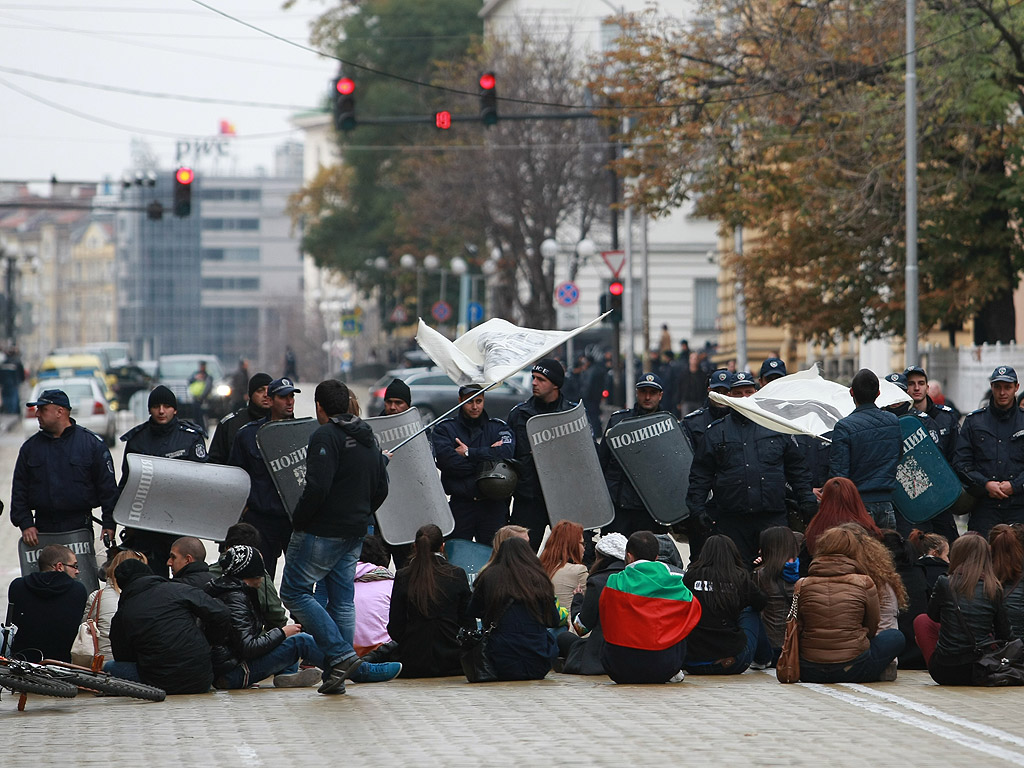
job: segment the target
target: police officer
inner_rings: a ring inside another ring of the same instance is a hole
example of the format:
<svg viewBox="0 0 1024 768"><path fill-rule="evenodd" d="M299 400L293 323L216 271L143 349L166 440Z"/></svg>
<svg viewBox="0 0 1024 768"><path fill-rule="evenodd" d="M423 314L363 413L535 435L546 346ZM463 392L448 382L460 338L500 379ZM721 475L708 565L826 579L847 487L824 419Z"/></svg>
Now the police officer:
<svg viewBox="0 0 1024 768"><path fill-rule="evenodd" d="M1024 412L1017 408L1015 397L1019 386L1016 371L1010 366L998 366L990 376L991 399L988 406L971 412L965 417L956 445L953 465L971 494L980 500L970 515L969 529L987 537L989 530L998 523L1024 523Z"/></svg>
<svg viewBox="0 0 1024 768"><path fill-rule="evenodd" d="M518 463L519 479L515 493L511 517L511 523L529 528L530 543L535 552L539 549L549 518L526 429L526 421L533 416L571 410L576 404L562 396L561 390L565 377L564 367L557 359L543 358L532 367L532 397L513 407L509 414L508 423L514 434L514 456Z"/></svg>
<svg viewBox="0 0 1024 768"><path fill-rule="evenodd" d="M436 463L441 472L442 485L450 497L450 507L456 524L451 538L471 540L490 546L494 533L508 522L508 499L500 500L488 498L477 489L477 476L489 463L511 460L514 453L514 440L512 431L504 421L489 417L485 409L485 398L480 386L471 384L459 388L459 398L462 405L455 415L442 420L435 425L431 438Z"/></svg>
<svg viewBox="0 0 1024 768"><path fill-rule="evenodd" d="M63 532L92 527L91 510L99 505L102 511L102 535L113 540L116 527L112 514L118 495L111 455L100 436L77 424L70 416L71 404L66 393L58 389L44 390L36 401L26 405L35 407L40 431L25 441L20 450L13 476L11 504L11 522L21 529L24 542L30 546L38 546L38 533Z"/></svg>
<svg viewBox="0 0 1024 768"><path fill-rule="evenodd" d="M730 537L738 547L745 567L751 568L758 551L760 533L767 528L787 525L786 484L791 486L804 516L809 518L817 508L801 451L792 437L768 429L750 420L732 408L725 417L712 423L706 431L691 468L687 503L694 518L703 519L708 517L707 497L710 490L715 494L713 532ZM746 397L757 391L753 376L748 372L736 372L730 379L730 397Z"/></svg>
<svg viewBox="0 0 1024 768"><path fill-rule="evenodd" d="M689 437L696 453L703 438L705 432L712 422L722 418L730 411L726 406L717 405L707 398L704 406L682 417L681 424ZM716 392L723 395L728 395L732 374L725 368L714 370L709 378L707 392Z"/></svg>
<svg viewBox="0 0 1024 768"><path fill-rule="evenodd" d="M246 470L250 477L250 492L242 520L254 526L261 533L262 543L260 550L268 573L276 576L276 563L288 545L292 530L291 519L285 508L257 444L256 437L258 430L266 423L294 418L294 408L295 394L301 392L287 377L273 380L268 386L269 411L267 416L244 425L236 435L228 463Z"/></svg>
<svg viewBox="0 0 1024 768"><path fill-rule="evenodd" d="M660 533L667 531L667 527L656 522L652 517L619 463L612 454L607 437L608 430L625 420L652 414L663 410L663 380L657 374L646 373L636 382L636 405L631 409L622 409L610 414L605 431L606 436L598 447L598 455L615 511L614 521L605 529L605 533L616 532L628 537L637 531L644 530Z"/></svg>
<svg viewBox="0 0 1024 768"><path fill-rule="evenodd" d="M758 383L762 388L771 381L787 376L787 371L784 361L777 357L768 357L762 364L759 373Z"/></svg>
<svg viewBox="0 0 1024 768"><path fill-rule="evenodd" d="M384 393L383 410L379 415L395 415L407 411L412 405L412 399L411 390L408 385L403 380L396 378L389 384Z"/></svg>
<svg viewBox="0 0 1024 768"><path fill-rule="evenodd" d="M248 404L223 418L217 427L209 447L209 462L219 464L228 464L231 448L238 431L246 424L266 417L269 412L269 396L266 389L272 380L271 375L261 372L253 375L248 382Z"/></svg>
<svg viewBox="0 0 1024 768"><path fill-rule="evenodd" d="M938 443L940 450L946 459L951 463L956 446L956 439L959 432L959 420L954 410L948 406L935 403L928 394L928 379L925 370L919 366L912 366L905 369L903 374L906 378L907 392L913 400L913 407L919 411L927 414L934 422L938 431Z"/></svg>
<svg viewBox="0 0 1024 768"><path fill-rule="evenodd" d="M151 391L148 400L149 419L131 429L120 438L125 444L121 478L118 488L119 495L124 488L129 476L128 454L137 454L205 463L207 459L206 445L202 430L195 424L177 417L177 398L167 386L159 385ZM171 546L180 534L170 534L131 528L126 528L123 534L125 545L146 554L150 566L157 575L167 575L167 567Z"/></svg>

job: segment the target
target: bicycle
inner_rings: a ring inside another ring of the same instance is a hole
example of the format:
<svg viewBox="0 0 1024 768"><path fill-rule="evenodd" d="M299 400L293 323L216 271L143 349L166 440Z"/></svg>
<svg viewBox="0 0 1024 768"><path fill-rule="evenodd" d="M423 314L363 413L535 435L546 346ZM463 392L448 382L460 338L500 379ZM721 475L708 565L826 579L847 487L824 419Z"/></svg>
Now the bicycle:
<svg viewBox="0 0 1024 768"><path fill-rule="evenodd" d="M157 702L162 701L166 698L166 692L162 689L142 683L116 677L101 671L94 671L89 668L51 659L43 659L42 663L36 666L56 680L73 685L80 689L106 695L122 696Z"/></svg>
<svg viewBox="0 0 1024 768"><path fill-rule="evenodd" d="M23 696L30 693L65 698L73 698L78 695L79 687L70 682L53 677L50 673L29 662L4 657L0 656L0 689L5 688ZM19 705L19 709L24 709L24 701Z"/></svg>

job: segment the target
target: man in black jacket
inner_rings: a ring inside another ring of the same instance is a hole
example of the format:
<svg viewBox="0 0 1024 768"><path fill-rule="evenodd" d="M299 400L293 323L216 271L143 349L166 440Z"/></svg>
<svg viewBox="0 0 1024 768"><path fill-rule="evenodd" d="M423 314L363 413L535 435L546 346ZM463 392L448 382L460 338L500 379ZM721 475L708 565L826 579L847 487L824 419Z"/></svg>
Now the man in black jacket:
<svg viewBox="0 0 1024 768"><path fill-rule="evenodd" d="M177 417L177 401L173 392L165 385L159 385L151 391L148 400L149 419L131 429L120 438L125 445L120 482L118 488L119 495L126 485L129 475L128 454L137 454L205 463L207 459L205 438L202 428L191 422ZM157 575L167 575L166 564L170 556L170 547L176 535L132 528L126 528L123 536L125 545L146 555L152 569Z"/></svg>
<svg viewBox="0 0 1024 768"><path fill-rule="evenodd" d="M258 590L262 585L265 569L261 555L256 548L244 544L226 549L219 560L223 575L206 584L205 591L226 605L230 612L230 630L227 642L213 647L212 654L216 689L244 689L272 675L275 687L306 687L321 682L321 670L316 668L298 669L299 659L316 667L323 667L324 659L312 636L303 632L300 624L289 624L264 631L264 621L259 606Z"/></svg>
<svg viewBox="0 0 1024 768"><path fill-rule="evenodd" d="M49 545L42 549L38 558L39 572L12 580L8 592L8 620L18 628L12 644L12 653L25 653L30 660L38 661L45 658L71 662L71 648L81 623L87 599L87 590L78 580L79 569L77 556L71 549L60 545Z"/></svg>
<svg viewBox="0 0 1024 768"><path fill-rule="evenodd" d="M228 608L195 587L171 583L165 578L154 575L142 561L133 559L121 562L114 574L121 591L118 610L111 622L110 634L111 648L115 661L104 664L104 671L119 677L146 683L163 689L169 694L206 693L213 683L213 669L211 661L211 643L223 643L230 628Z"/></svg>
<svg viewBox="0 0 1024 768"><path fill-rule="evenodd" d="M325 694L345 693L345 680L374 681L396 677L402 666L396 663L366 664L370 668L357 675L361 662L353 647L355 624L354 589L355 568L372 514L386 499L388 488L386 463L369 424L349 413L350 392L344 383L333 379L321 382L315 390L316 416L321 426L313 433L307 447L306 486L293 514L293 531L285 557L281 598L295 618L312 634L325 657L326 682L318 691ZM329 606L325 609L313 596L314 586L326 579Z"/></svg>
<svg viewBox="0 0 1024 768"><path fill-rule="evenodd" d="M201 540L195 537L187 536L175 539L170 548L170 556L167 563L171 570L173 581L202 589L215 578L205 561L206 549Z"/></svg>
<svg viewBox="0 0 1024 768"><path fill-rule="evenodd" d="M228 464L231 450L237 432L246 424L264 418L268 415L270 400L267 390L272 378L268 374L260 372L253 375L248 382L248 404L221 420L210 443L209 452L209 462L219 464Z"/></svg>

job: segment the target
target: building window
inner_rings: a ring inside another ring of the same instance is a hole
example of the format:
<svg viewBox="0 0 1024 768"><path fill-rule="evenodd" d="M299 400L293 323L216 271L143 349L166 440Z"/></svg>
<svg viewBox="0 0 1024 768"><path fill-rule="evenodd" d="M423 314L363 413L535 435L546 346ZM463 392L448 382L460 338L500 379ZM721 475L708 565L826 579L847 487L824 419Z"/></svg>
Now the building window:
<svg viewBox="0 0 1024 768"><path fill-rule="evenodd" d="M259 248L241 248L207 248L202 250L202 260L207 261L253 262L259 262L260 258L260 253Z"/></svg>
<svg viewBox="0 0 1024 768"><path fill-rule="evenodd" d="M208 231L258 231L260 223L259 218L242 218L238 219L230 218L202 218L202 229Z"/></svg>
<svg viewBox="0 0 1024 768"><path fill-rule="evenodd" d="M713 278L697 278L694 285L694 331L715 331L717 322L717 280Z"/></svg>
<svg viewBox="0 0 1024 768"><path fill-rule="evenodd" d="M201 190L200 195L201 199L205 201L217 202L228 201L259 202L261 199L261 189L238 189L208 188Z"/></svg>
<svg viewBox="0 0 1024 768"><path fill-rule="evenodd" d="M242 277L238 278L228 277L204 277L202 281L202 288L205 290L260 290L260 279L255 277Z"/></svg>

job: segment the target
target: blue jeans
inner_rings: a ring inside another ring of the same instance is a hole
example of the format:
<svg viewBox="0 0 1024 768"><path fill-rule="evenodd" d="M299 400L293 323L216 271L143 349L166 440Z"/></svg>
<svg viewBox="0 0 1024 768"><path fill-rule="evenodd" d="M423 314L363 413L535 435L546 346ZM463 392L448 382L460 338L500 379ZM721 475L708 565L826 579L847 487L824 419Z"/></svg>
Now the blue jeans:
<svg viewBox="0 0 1024 768"><path fill-rule="evenodd" d="M759 613L748 606L740 612L737 623L746 636L746 644L742 651L734 657L734 661L727 666L720 664L718 660L708 661L686 659L685 670L689 673L699 675L714 675L739 674L745 671L754 660L766 664L771 661L771 652Z"/></svg>
<svg viewBox="0 0 1024 768"><path fill-rule="evenodd" d="M851 661L833 664L815 663L800 659L800 682L821 683L857 683L877 681L887 666L905 649L905 637L898 629L880 631L871 641L869 649Z"/></svg>
<svg viewBox="0 0 1024 768"><path fill-rule="evenodd" d="M108 661L103 666L103 671L115 677L139 683L143 682L139 675L136 662L128 662Z"/></svg>
<svg viewBox="0 0 1024 768"><path fill-rule="evenodd" d="M234 689L245 688L272 675L281 674L289 674L297 672L299 659L303 659L309 664L322 668L325 663L323 654L319 649L312 635L302 632L285 639L281 644L263 656L243 662L230 672L217 678L214 686L223 689Z"/></svg>
<svg viewBox="0 0 1024 768"><path fill-rule="evenodd" d="M355 626L354 583L356 565L362 546L362 538L328 538L297 531L292 534L285 557L285 564L280 592L283 602L304 630L313 636L329 667L355 655L353 645ZM314 585L325 580L328 602L327 610L314 598Z"/></svg>
<svg viewBox="0 0 1024 768"><path fill-rule="evenodd" d="M866 510L880 529L889 529L896 530L897 526L894 507L890 501L883 501L879 502L864 502Z"/></svg>

